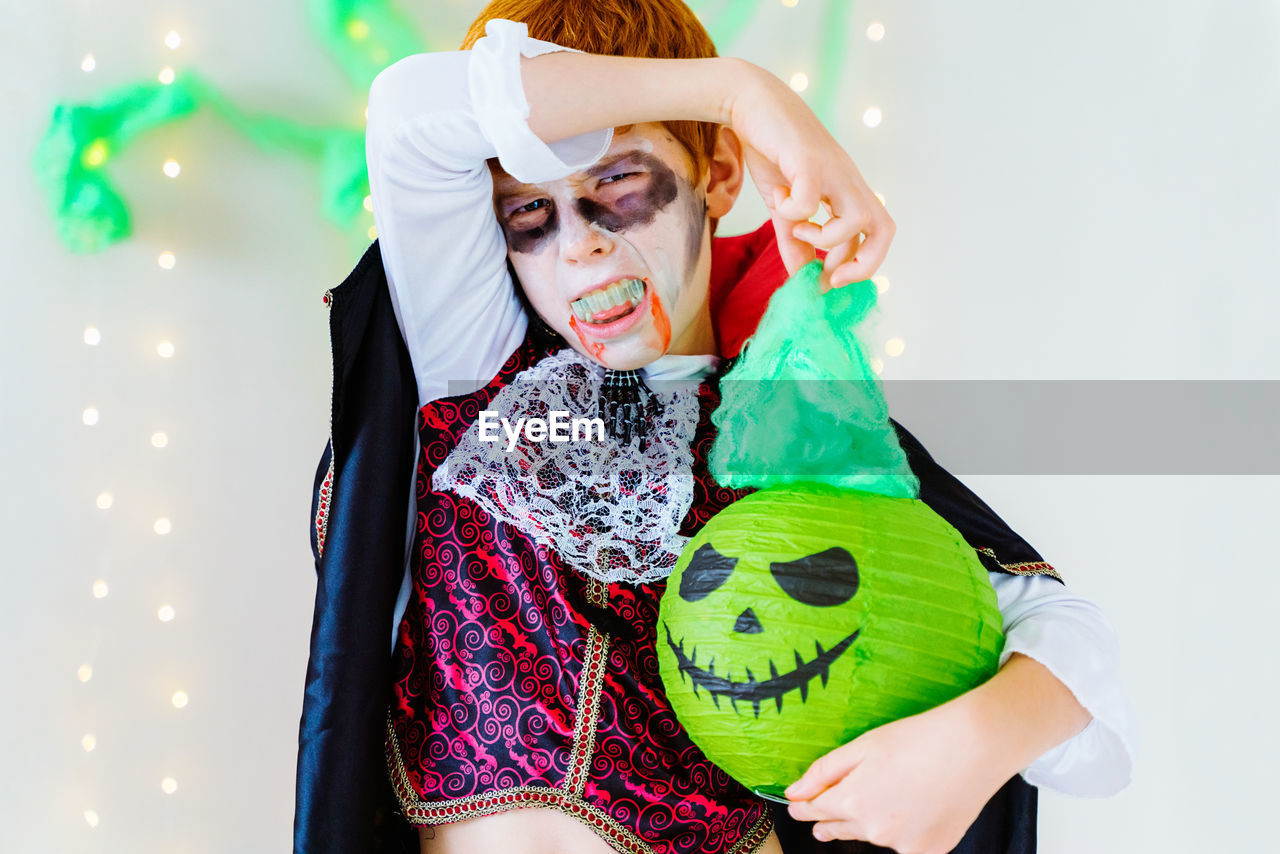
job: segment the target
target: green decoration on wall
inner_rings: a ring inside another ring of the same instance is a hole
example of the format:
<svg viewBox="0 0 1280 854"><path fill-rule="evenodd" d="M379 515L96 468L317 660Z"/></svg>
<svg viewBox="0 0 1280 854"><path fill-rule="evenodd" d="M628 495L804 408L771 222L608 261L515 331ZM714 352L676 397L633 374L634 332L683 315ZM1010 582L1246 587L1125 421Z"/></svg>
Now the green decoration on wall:
<svg viewBox="0 0 1280 854"><path fill-rule="evenodd" d="M353 226L364 212L363 200L369 194L362 125L315 125L243 109L195 71L178 69L171 83L145 82L118 87L85 104L55 104L51 121L34 154L33 165L38 180L49 199L60 239L75 253L98 252L131 234L130 215L122 194L113 187L107 175L109 163L141 133L185 117L206 106L267 153L305 157L320 164L323 215L344 228ZM312 26L337 60L356 91L367 92L377 72L405 56L428 49L415 34L411 22L392 9L386 0L308 0Z"/></svg>
<svg viewBox="0 0 1280 854"><path fill-rule="evenodd" d="M725 0L723 7L717 14L709 15L701 10L705 3L688 3L692 8L706 19L705 26L719 52L723 52L724 46L731 44L748 24L760 0Z"/></svg>
<svg viewBox="0 0 1280 854"><path fill-rule="evenodd" d="M191 114L203 105L211 109L257 145L270 153L299 155L320 161L324 214L338 223L350 223L363 209L363 200L368 191L362 128L308 126L282 118L244 112L195 72L180 72L171 84L147 83L123 86L88 104L57 106L50 126L35 154L36 175L55 209L55 221L61 240L75 252L88 253L99 251L131 234L128 208L105 174L105 166L140 133Z"/></svg>
<svg viewBox="0 0 1280 854"><path fill-rule="evenodd" d="M835 130L831 123L836 107L845 55L849 52L852 36L850 23L855 3L851 0L828 0L823 22L820 28L820 44L818 52L818 72L820 76L811 103L812 109L830 129Z"/></svg>
<svg viewBox="0 0 1280 854"><path fill-rule="evenodd" d="M141 133L194 111L196 104L187 85L165 85L157 83L124 87L97 102L81 105L56 105L52 122L36 151L34 164L37 178L53 204L58 235L71 250L83 253L96 252L129 235L131 230L128 208L107 180L103 168L112 155Z"/></svg>
<svg viewBox="0 0 1280 854"><path fill-rule="evenodd" d="M34 151L33 166L38 181L48 197L59 237L74 253L98 252L131 235L131 221L125 197L109 180L109 165L139 134L185 117L206 106L268 153L298 156L319 162L324 215L344 229L358 226L368 188L362 125L309 124L242 108L194 70L178 68L171 83L143 82L117 87L85 103L60 103L53 106L51 122ZM389 0L307 0L310 26L338 63L356 91L365 94L379 71L403 57L423 51L445 49L421 38L410 20L394 9ZM724 0L708 27L722 50L744 30L762 0ZM834 85L838 68L823 68L824 85ZM823 49L824 62L839 63L841 51Z"/></svg>
<svg viewBox="0 0 1280 854"><path fill-rule="evenodd" d="M718 430L708 467L720 484L760 489L716 514L685 547L659 604L658 665L672 707L692 739L706 755L746 786L776 795L802 775L814 760L876 726L927 710L963 693L995 674L1003 646L1002 620L986 569L959 532L918 499L919 485L896 438L881 389L855 331L875 308L876 286L868 280L819 294L820 260L803 267L779 289L737 363L721 381L722 402L711 417Z"/></svg>
<svg viewBox="0 0 1280 854"><path fill-rule="evenodd" d="M808 99L811 107L828 128L835 129L831 122L834 118L845 59L853 42L850 24L856 0L822 0L823 9L818 27L818 45L812 92ZM705 8L716 4L686 1L701 17L720 54L725 56L734 42L748 26L757 11L768 6L772 14L809 14L807 9L778 10L773 0L721 0L715 12ZM813 0L806 0L806 6Z"/></svg>
<svg viewBox="0 0 1280 854"><path fill-rule="evenodd" d="M382 69L401 58L419 52L449 49L431 44L418 36L412 22L391 7L387 0L307 0L309 17L313 28L332 53L357 91L367 92L373 80Z"/></svg>

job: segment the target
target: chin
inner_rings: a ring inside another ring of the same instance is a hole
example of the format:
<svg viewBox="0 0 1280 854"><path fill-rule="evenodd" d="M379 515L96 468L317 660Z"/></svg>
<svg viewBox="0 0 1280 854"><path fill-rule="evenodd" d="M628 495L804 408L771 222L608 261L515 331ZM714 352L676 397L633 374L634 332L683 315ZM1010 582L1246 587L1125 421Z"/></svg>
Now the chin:
<svg viewBox="0 0 1280 854"><path fill-rule="evenodd" d="M571 330L566 338L577 350L605 367L616 370L636 370L649 364L665 354L650 342L643 339L655 337L651 334L646 336L643 332L635 336L625 336L632 340L621 341L606 340L604 349L597 355L589 348L585 348Z"/></svg>
<svg viewBox="0 0 1280 854"><path fill-rule="evenodd" d="M622 358L611 360L607 367L616 370L637 370L646 366L654 362L664 354L654 351L650 351L645 354L638 354L632 358Z"/></svg>

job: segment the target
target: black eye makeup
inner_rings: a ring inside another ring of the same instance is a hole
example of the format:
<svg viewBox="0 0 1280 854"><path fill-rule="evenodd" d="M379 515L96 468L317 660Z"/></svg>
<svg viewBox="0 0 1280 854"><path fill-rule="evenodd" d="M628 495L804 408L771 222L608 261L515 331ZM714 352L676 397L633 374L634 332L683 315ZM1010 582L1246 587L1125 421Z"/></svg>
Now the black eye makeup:
<svg viewBox="0 0 1280 854"><path fill-rule="evenodd" d="M607 175L599 180L599 185L603 187L615 187L621 184L635 184L635 179L642 179L646 174L638 171L626 171ZM548 208L552 204L549 199L541 198L512 208L507 214L509 218L531 213Z"/></svg>
<svg viewBox="0 0 1280 854"><path fill-rule="evenodd" d="M677 198L682 180L661 158L644 151L628 151L584 171L588 176L596 179L595 191L574 199L574 207L583 219L613 233L648 225ZM537 199L515 208L500 219L508 245L516 253L537 254L544 250L558 231L561 212L548 199Z"/></svg>

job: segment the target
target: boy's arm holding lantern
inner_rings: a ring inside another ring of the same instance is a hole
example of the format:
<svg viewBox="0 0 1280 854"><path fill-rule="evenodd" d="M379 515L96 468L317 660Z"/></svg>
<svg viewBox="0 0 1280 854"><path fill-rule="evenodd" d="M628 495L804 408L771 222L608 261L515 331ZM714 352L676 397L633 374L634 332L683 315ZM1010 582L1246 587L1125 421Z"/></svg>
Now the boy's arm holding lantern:
<svg viewBox="0 0 1280 854"><path fill-rule="evenodd" d="M901 854L949 851L956 846L988 800L1011 777L1020 772L1029 783L1077 795L1108 796L1128 784L1137 742L1137 723L1119 675L1118 646L1113 628L1094 601L1071 593L1057 578L1053 569L986 504L932 458L912 433L894 423L913 473L921 480L920 498L951 523L972 543L993 546L1017 571L990 571L1006 634L1000 669L989 681L932 710L881 726L818 759L787 791L793 818L817 822L812 830L819 839L860 839L895 848ZM998 564L990 547L981 549L988 567Z"/></svg>
<svg viewBox="0 0 1280 854"><path fill-rule="evenodd" d="M994 678L949 702L920 714L881 726L820 758L787 792L793 818L817 822L813 830L817 839L863 839L908 854L951 851L992 795L1014 774L1021 772L1032 782L1079 794L1106 795L1121 789L1128 781L1133 733L1132 715L1115 675L1102 672L1114 666L1115 636L1093 602L1066 594L1059 584L1044 576L1005 576L999 580L992 574L1007 623L1005 662ZM1093 715L1047 665L1016 649L1026 645L1056 668L1077 670L1076 677L1091 676Z"/></svg>

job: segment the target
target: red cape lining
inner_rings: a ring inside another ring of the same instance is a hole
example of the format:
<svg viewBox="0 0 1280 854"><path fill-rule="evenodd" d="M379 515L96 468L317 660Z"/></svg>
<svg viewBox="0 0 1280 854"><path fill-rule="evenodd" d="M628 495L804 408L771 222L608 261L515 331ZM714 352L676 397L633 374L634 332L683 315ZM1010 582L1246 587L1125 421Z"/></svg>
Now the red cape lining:
<svg viewBox="0 0 1280 854"><path fill-rule="evenodd" d="M712 238L709 297L710 309L719 355L726 358L737 356L744 343L755 331L772 295L789 277L779 251L773 222L769 220L754 231L743 235ZM823 259L827 252L818 249L816 256Z"/></svg>

